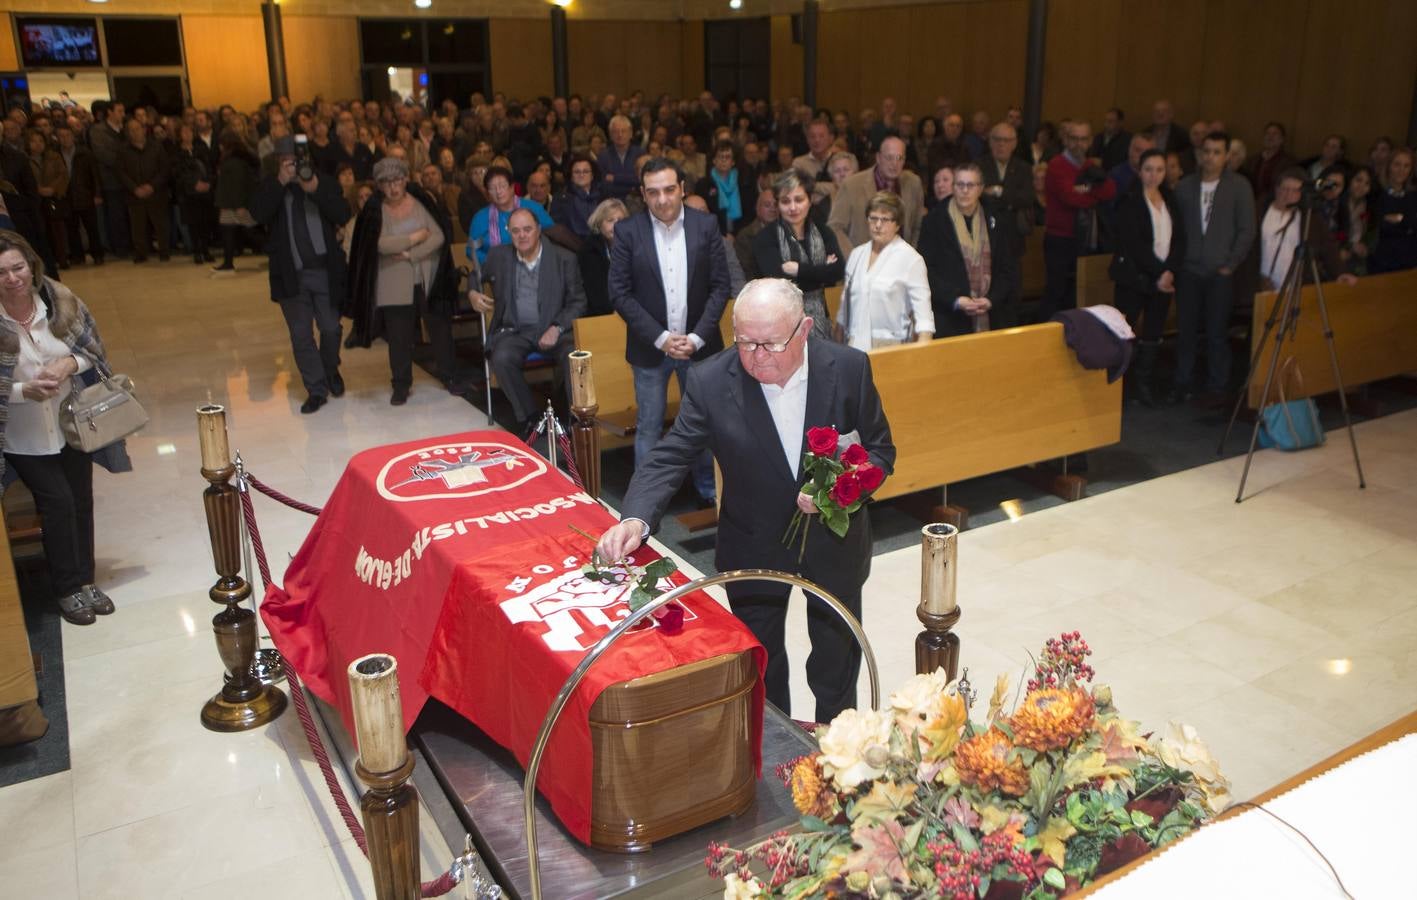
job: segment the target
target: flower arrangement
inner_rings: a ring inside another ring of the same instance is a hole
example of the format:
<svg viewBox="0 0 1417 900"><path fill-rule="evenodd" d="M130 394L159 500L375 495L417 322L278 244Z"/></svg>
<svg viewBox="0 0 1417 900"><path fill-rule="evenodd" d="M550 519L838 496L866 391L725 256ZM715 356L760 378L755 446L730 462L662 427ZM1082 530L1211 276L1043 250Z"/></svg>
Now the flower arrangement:
<svg viewBox="0 0 1417 900"><path fill-rule="evenodd" d="M982 721L970 720L975 695L966 677L948 684L943 670L915 677L891 696L889 710L847 710L817 732L820 752L788 762L779 771L802 818L800 830L779 833L745 850L711 844L706 862L710 871L725 880L725 900L756 898L813 898L1045 900L1069 894L1106 873L1195 829L1229 804L1228 784L1193 728L1174 724L1161 736L1141 735L1137 723L1121 716L1106 685L1088 686L1094 672L1084 661L1091 651L1076 631L1049 641L1011 711L1009 677L999 676Z"/></svg>
<svg viewBox="0 0 1417 900"><path fill-rule="evenodd" d="M813 498L823 524L840 538L849 530L849 519L884 481L885 472L870 461L867 449L858 443L839 450L840 436L835 427L814 427L807 430L807 449L801 467L806 480L801 490ZM801 509L795 511L782 542L789 547L800 539L799 562L804 557L809 523Z"/></svg>

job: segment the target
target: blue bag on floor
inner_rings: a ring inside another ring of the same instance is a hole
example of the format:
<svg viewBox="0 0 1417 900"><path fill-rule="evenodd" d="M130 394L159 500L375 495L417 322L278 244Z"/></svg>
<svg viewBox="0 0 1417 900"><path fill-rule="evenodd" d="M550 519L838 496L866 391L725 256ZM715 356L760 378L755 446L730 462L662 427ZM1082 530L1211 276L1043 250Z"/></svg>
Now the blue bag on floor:
<svg viewBox="0 0 1417 900"><path fill-rule="evenodd" d="M1284 385L1285 379L1292 368L1299 387L1299 393L1303 392L1302 382L1293 357L1289 357L1282 367L1278 382L1279 402L1264 405L1261 412L1261 422L1258 438L1259 445L1264 448L1277 448L1284 451L1295 451L1323 445L1326 437L1318 416L1316 405L1311 398L1286 400Z"/></svg>

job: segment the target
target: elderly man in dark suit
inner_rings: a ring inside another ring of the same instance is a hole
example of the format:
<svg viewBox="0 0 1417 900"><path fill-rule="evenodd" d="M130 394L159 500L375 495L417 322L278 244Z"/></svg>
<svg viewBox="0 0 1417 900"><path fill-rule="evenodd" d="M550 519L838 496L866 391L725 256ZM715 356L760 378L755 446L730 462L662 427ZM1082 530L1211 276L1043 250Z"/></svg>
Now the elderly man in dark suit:
<svg viewBox="0 0 1417 900"><path fill-rule="evenodd" d="M587 301L575 255L549 241L543 241L539 222L529 210L517 209L509 216L508 229L513 243L495 246L490 250L482 271L484 280L492 282L496 302L476 290L468 293L475 309L491 315L487 350L491 367L512 405L521 433L525 434L538 415L535 402L523 370L526 359L536 351L555 359L555 392L558 397L564 389L568 355L574 348L573 321L586 313Z"/></svg>
<svg viewBox="0 0 1417 900"><path fill-rule="evenodd" d="M627 325L626 358L632 368L637 409L634 445L636 466L641 466L663 433L669 377L677 375L682 392L691 362L706 359L723 348L719 323L728 299L730 280L724 247L714 215L684 207L684 175L669 159L657 158L645 165L641 177L646 210L616 224L608 282L611 302ZM711 456L705 454L692 471L694 484L703 505L712 505L715 493Z"/></svg>
<svg viewBox="0 0 1417 900"><path fill-rule="evenodd" d="M812 336L812 320L804 315L801 291L784 279L758 279L745 286L734 307L735 351L722 353L691 370L676 424L635 473L622 507L622 521L602 534L598 549L604 557L618 560L633 552L657 525L683 474L704 449L711 449L722 467L723 492L715 560L717 569L763 568L798 573L835 595L860 618L862 587L869 573L872 543L869 515L864 505L852 518L846 534L841 538L813 521L803 557L781 540L793 512L816 513L812 498L800 490L807 429L830 425L865 448L872 463L890 474L896 454L866 353ZM808 625L812 648L806 664L807 679L816 700L815 720L825 723L853 704L861 655L849 632L822 603L808 604ZM784 640L788 588L775 583L745 582L728 585L730 606L768 651L767 698L784 711L789 711L788 664Z"/></svg>
<svg viewBox="0 0 1417 900"><path fill-rule="evenodd" d="M922 224L918 251L926 262L937 336L946 337L1018 325L1018 266L1014 248L1015 232L1013 222L980 201L984 179L979 165L967 162L955 169L954 193L948 202L935 205Z"/></svg>

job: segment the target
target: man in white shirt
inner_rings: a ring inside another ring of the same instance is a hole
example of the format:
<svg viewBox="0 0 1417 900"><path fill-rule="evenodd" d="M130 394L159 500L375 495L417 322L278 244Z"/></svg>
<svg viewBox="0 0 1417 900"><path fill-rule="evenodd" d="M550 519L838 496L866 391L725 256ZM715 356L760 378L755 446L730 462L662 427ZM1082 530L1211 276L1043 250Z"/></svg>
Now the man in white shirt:
<svg viewBox="0 0 1417 900"><path fill-rule="evenodd" d="M684 472L704 450L712 450L722 469L723 480L715 559L718 571L757 568L799 573L836 597L859 619L862 587L869 572L872 546L869 516L864 505L852 516L845 536L839 537L810 518L805 552L784 545L782 537L794 512L816 513L813 498L800 491L807 430L828 425L867 451L870 462L888 476L894 467L895 449L865 353L811 336L812 320L804 314L800 290L784 279L758 279L745 286L734 307L735 352L722 353L690 371L676 425L637 469L622 506L623 521L602 534L598 549L608 559L619 560L634 552L657 525ZM854 704L860 654L848 629L823 604L811 602L807 611L812 650L806 662L807 680L816 700L815 719L823 723ZM785 712L790 712L787 657L784 640L788 587L775 582L741 582L726 586L731 608L767 649L766 697Z"/></svg>
<svg viewBox="0 0 1417 900"><path fill-rule="evenodd" d="M638 468L661 437L667 409L667 387L671 374L678 377L682 391L691 362L706 359L724 347L719 323L728 298L730 283L725 251L714 215L684 207L684 175L671 160L656 157L643 166L641 190L647 209L617 224L611 254L608 284L611 301L627 325L626 358L633 370L636 401L635 459ZM693 469L694 485L705 508L713 504L715 494L712 460L706 454Z"/></svg>

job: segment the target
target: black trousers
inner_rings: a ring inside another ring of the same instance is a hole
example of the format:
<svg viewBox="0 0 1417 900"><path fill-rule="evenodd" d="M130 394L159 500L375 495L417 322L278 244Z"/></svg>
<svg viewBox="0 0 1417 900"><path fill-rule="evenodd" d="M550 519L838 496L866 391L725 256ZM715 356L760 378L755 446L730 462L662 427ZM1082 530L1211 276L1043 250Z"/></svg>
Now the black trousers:
<svg viewBox="0 0 1417 900"><path fill-rule="evenodd" d="M1076 238L1045 234L1043 246L1045 266L1045 287L1039 310L1038 322L1049 322L1053 315L1062 310L1076 308L1076 272L1079 243Z"/></svg>
<svg viewBox="0 0 1417 900"><path fill-rule="evenodd" d="M67 219L67 237L70 259L82 262L85 245L81 240L80 225L83 229L83 237L87 244L88 251L96 263L103 262L104 250L98 224L97 210L93 207L86 209L71 209Z"/></svg>
<svg viewBox="0 0 1417 900"><path fill-rule="evenodd" d="M208 197L200 200L184 200L181 205L181 213L187 228L191 244L190 250L196 256L206 256L209 252L211 235L216 223L216 210Z"/></svg>
<svg viewBox="0 0 1417 900"><path fill-rule="evenodd" d="M806 663L807 681L816 701L815 722L829 723L839 712L856 705L856 688L861 662L861 652L849 629L823 601L809 596L807 602L808 632L812 648ZM742 582L726 585L730 609L745 624L767 651L768 658L765 676L766 698L785 713L790 715L789 662L785 645L785 623L790 586L767 582ZM854 591L837 593L837 597L859 621L861 617L861 592L858 586Z"/></svg>
<svg viewBox="0 0 1417 900"><path fill-rule="evenodd" d="M1207 369L1205 389L1211 392L1223 392L1228 388L1231 369L1231 352L1228 341L1228 327L1234 299L1233 275L1183 273L1177 276L1177 291L1178 351L1175 385L1184 389L1192 385L1202 330L1205 334Z"/></svg>
<svg viewBox="0 0 1417 900"><path fill-rule="evenodd" d="M1142 341L1159 341L1162 337L1168 316L1171 299L1171 294L1154 290L1142 292L1118 284L1115 289L1115 305L1125 316Z"/></svg>
<svg viewBox="0 0 1417 900"><path fill-rule="evenodd" d="M91 456L66 446L57 454L37 456L4 453L5 459L33 495L43 528L42 541L56 596L63 597L94 581L94 528Z"/></svg>
<svg viewBox="0 0 1417 900"><path fill-rule="evenodd" d="M170 219L167 199L154 196L138 201L130 201L128 207L134 258L139 259L146 258L150 244L155 241L160 257L166 257L170 254L169 235Z"/></svg>
<svg viewBox="0 0 1417 900"><path fill-rule="evenodd" d="M528 356L540 350L536 337L530 337L518 331L505 331L495 336L490 353L490 366L501 388L508 396L519 424L536 416L538 411L534 397L525 377L523 366ZM548 355L554 356L555 364L553 388L555 397L563 396L567 380L568 356L574 348L574 335L563 332Z"/></svg>
<svg viewBox="0 0 1417 900"><path fill-rule="evenodd" d="M107 247L116 255L123 256L131 250L130 227L126 191L122 188L105 188L103 190L103 210L105 217Z"/></svg>
<svg viewBox="0 0 1417 900"><path fill-rule="evenodd" d="M393 389L406 391L411 387L413 351L418 335L418 320L421 316L427 327L435 358L436 376L445 384L456 382L457 372L456 354L452 333L452 325L450 316L428 312L424 303L381 307L391 375Z"/></svg>
<svg viewBox="0 0 1417 900"><path fill-rule="evenodd" d="M294 297L281 299L279 303L291 338L293 354L307 394L312 397L329 395L329 380L338 374L342 328L337 299L330 296L328 275L322 270L300 271L300 292ZM318 348L312 327L319 335Z"/></svg>

